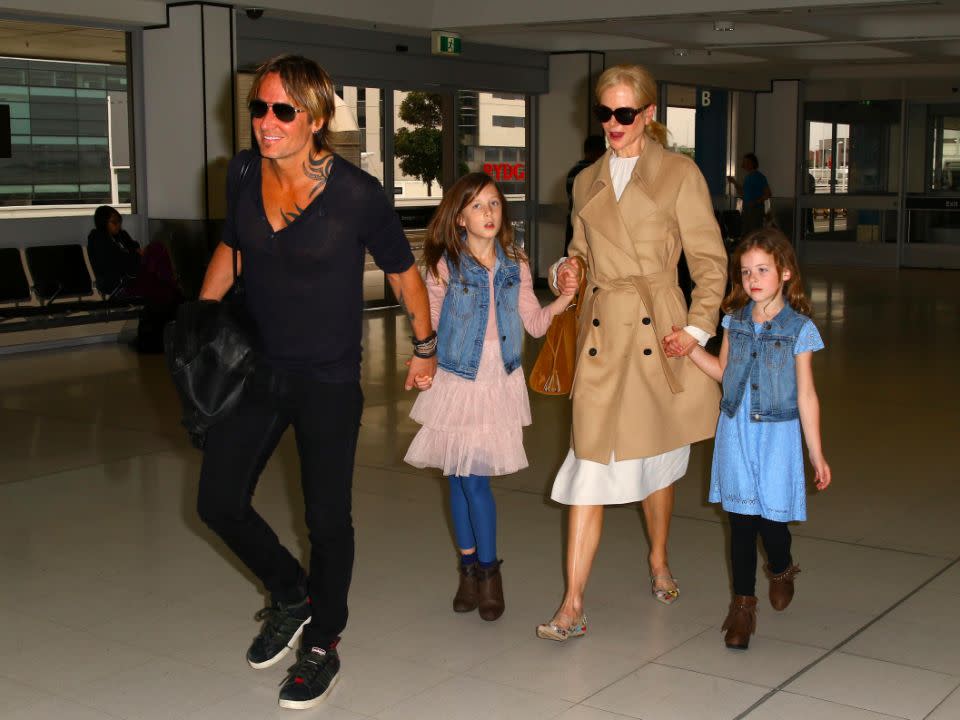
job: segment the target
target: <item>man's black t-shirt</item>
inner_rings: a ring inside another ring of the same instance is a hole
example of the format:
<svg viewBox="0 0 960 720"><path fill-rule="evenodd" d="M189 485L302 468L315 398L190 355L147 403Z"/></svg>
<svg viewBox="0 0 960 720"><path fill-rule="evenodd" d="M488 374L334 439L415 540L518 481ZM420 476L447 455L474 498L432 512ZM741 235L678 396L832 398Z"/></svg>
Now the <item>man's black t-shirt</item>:
<svg viewBox="0 0 960 720"><path fill-rule="evenodd" d="M360 380L364 257L367 250L385 273L399 273L411 268L414 259L400 222L377 180L335 154L326 187L291 224L275 232L268 222L262 201L260 157L253 151L242 151L231 161L227 183L228 209L223 238L225 244L240 250L247 305L260 333L267 363L292 370L308 371L316 379L329 382L348 382ZM250 167L241 181L240 176L244 162Z"/></svg>

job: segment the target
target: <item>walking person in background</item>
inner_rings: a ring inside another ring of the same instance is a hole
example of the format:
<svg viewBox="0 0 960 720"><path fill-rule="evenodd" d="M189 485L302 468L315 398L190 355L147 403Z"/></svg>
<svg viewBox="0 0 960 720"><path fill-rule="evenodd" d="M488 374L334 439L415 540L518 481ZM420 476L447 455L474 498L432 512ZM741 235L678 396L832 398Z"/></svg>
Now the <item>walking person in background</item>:
<svg viewBox="0 0 960 720"><path fill-rule="evenodd" d="M459 179L445 195L429 226L424 251L432 323L438 336L438 368L435 377L415 377L417 387L422 390L410 414L421 426L404 459L416 467L439 467L449 479L451 516L459 554L459 584L452 606L457 613L478 610L483 620L498 620L505 608L496 539L496 510L489 476L510 474L527 466L521 428L531 423L530 406L520 357L524 329L535 337L544 335L552 319L569 305L577 288L575 282L564 287L565 293L543 308L533 293L531 274L525 254L514 242L503 193L489 176L473 172Z"/></svg>
<svg viewBox="0 0 960 720"><path fill-rule="evenodd" d="M723 627L727 648L746 649L756 626L757 599L755 592L758 533L769 560L763 568L769 579L769 599L774 610L785 610L794 596L794 578L800 571L791 554L791 535L787 523L806 520L806 496L801 434L805 440L818 491L831 483L831 470L823 455L820 428L820 409L812 372L812 353L823 348L804 289L795 255L789 241L780 231L769 227L751 234L735 249L730 266L739 273L723 303L725 331L718 358L698 346L688 356L703 372L722 384L723 392L712 467L709 502L720 503L728 513L731 530L731 559L734 595ZM674 341L664 343L668 356L677 357L684 349Z"/></svg>
<svg viewBox="0 0 960 720"><path fill-rule="evenodd" d="M771 197L771 192L767 179L759 169L759 161L755 153L748 153L743 156L741 167L746 173L742 185L732 176L728 176L727 181L734 186L737 195L742 198L741 223L742 237L763 227L766 209L766 203Z"/></svg>

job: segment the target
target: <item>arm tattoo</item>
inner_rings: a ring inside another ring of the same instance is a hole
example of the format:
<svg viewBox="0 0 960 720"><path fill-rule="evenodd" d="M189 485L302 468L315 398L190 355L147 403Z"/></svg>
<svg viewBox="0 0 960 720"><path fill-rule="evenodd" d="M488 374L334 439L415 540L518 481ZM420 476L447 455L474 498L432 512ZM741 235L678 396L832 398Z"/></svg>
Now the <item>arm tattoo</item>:
<svg viewBox="0 0 960 720"><path fill-rule="evenodd" d="M402 291L397 294L397 300L407 315L410 323L411 329L413 329L416 317L415 313L409 309L402 295Z"/></svg>
<svg viewBox="0 0 960 720"><path fill-rule="evenodd" d="M305 211L295 202L294 207L295 209L288 212L281 209L281 215L287 226L288 226Z"/></svg>
<svg viewBox="0 0 960 720"><path fill-rule="evenodd" d="M322 192L328 180L330 175L333 158L332 153L317 159L311 157L303 163L303 171L306 176L316 182L310 192L309 197L313 198L317 193Z"/></svg>

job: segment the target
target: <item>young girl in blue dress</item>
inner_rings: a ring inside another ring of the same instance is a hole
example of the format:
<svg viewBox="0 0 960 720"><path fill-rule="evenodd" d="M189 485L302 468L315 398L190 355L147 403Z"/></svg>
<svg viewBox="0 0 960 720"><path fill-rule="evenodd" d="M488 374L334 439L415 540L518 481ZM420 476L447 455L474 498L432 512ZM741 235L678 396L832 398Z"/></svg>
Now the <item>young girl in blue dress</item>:
<svg viewBox="0 0 960 720"><path fill-rule="evenodd" d="M496 511L489 476L509 474L527 466L521 429L532 422L521 358L521 346L524 329L536 338L546 333L552 319L569 305L578 286L575 280L560 288L565 293L543 308L533 291L532 278L525 254L514 242L503 193L490 176L473 172L459 179L445 194L428 228L423 257L433 325L437 333L438 368L434 377L415 377L420 393L409 415L422 426L411 444L404 460L417 467L436 467L449 477L452 523L460 557L458 588L452 604L456 612L478 611L483 620L497 620L505 609L496 545Z"/></svg>
<svg viewBox="0 0 960 720"><path fill-rule="evenodd" d="M722 305L724 334L718 358L696 345L689 357L702 370L722 384L723 392L712 466L709 502L719 502L728 513L731 529L731 559L734 596L723 627L727 647L746 650L756 625L757 534L761 539L769 561L763 568L769 579L769 599L775 611L787 608L794 594L794 577L800 570L791 557L791 537L787 523L806 520L804 463L801 442L801 428L819 491L829 486L832 475L821 448L820 411L812 371L812 353L823 348L803 286L796 258L788 239L780 231L769 228L750 233L736 249L731 260L731 288ZM667 346L668 355L682 354L681 347Z"/></svg>

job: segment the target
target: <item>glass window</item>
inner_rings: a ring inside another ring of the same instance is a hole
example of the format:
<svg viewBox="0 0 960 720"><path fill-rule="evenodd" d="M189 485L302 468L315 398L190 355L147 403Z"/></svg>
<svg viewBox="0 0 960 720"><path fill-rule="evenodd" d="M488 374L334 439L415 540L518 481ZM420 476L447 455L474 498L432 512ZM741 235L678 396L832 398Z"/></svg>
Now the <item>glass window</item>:
<svg viewBox="0 0 960 720"><path fill-rule="evenodd" d="M442 98L436 93L398 90L393 92L394 133L394 189L397 206L425 205L436 206L444 193L440 182L442 169L442 135L443 131Z"/></svg>
<svg viewBox="0 0 960 720"><path fill-rule="evenodd" d="M6 206L130 204L133 193L130 165L113 165L112 157L133 157L131 148L114 148L109 126L126 127L128 123L125 100L127 69L126 63L110 64L14 58L0 58L0 102L10 106L12 157L0 164L0 205ZM111 39L105 30L104 42L111 42L122 48L126 47L125 34L119 31ZM111 95L116 101L122 94L124 101L111 103ZM50 25L37 25L47 31ZM125 136L120 142L130 142Z"/></svg>
<svg viewBox="0 0 960 720"><path fill-rule="evenodd" d="M931 159L929 189L933 191L950 192L960 192L960 108L956 107L939 111L935 106L930 114L928 134Z"/></svg>
<svg viewBox="0 0 960 720"><path fill-rule="evenodd" d="M818 102L806 104L807 154L805 160L805 170L808 176L805 194L894 194L899 188L900 101L871 101L867 100L858 102Z"/></svg>
<svg viewBox="0 0 960 720"><path fill-rule="evenodd" d="M459 175L475 171L484 172L495 179L509 200L521 201L526 199L528 182L526 170L527 146L526 122L527 110L527 100L524 95L460 90L455 95L455 106L458 119L457 166Z"/></svg>

